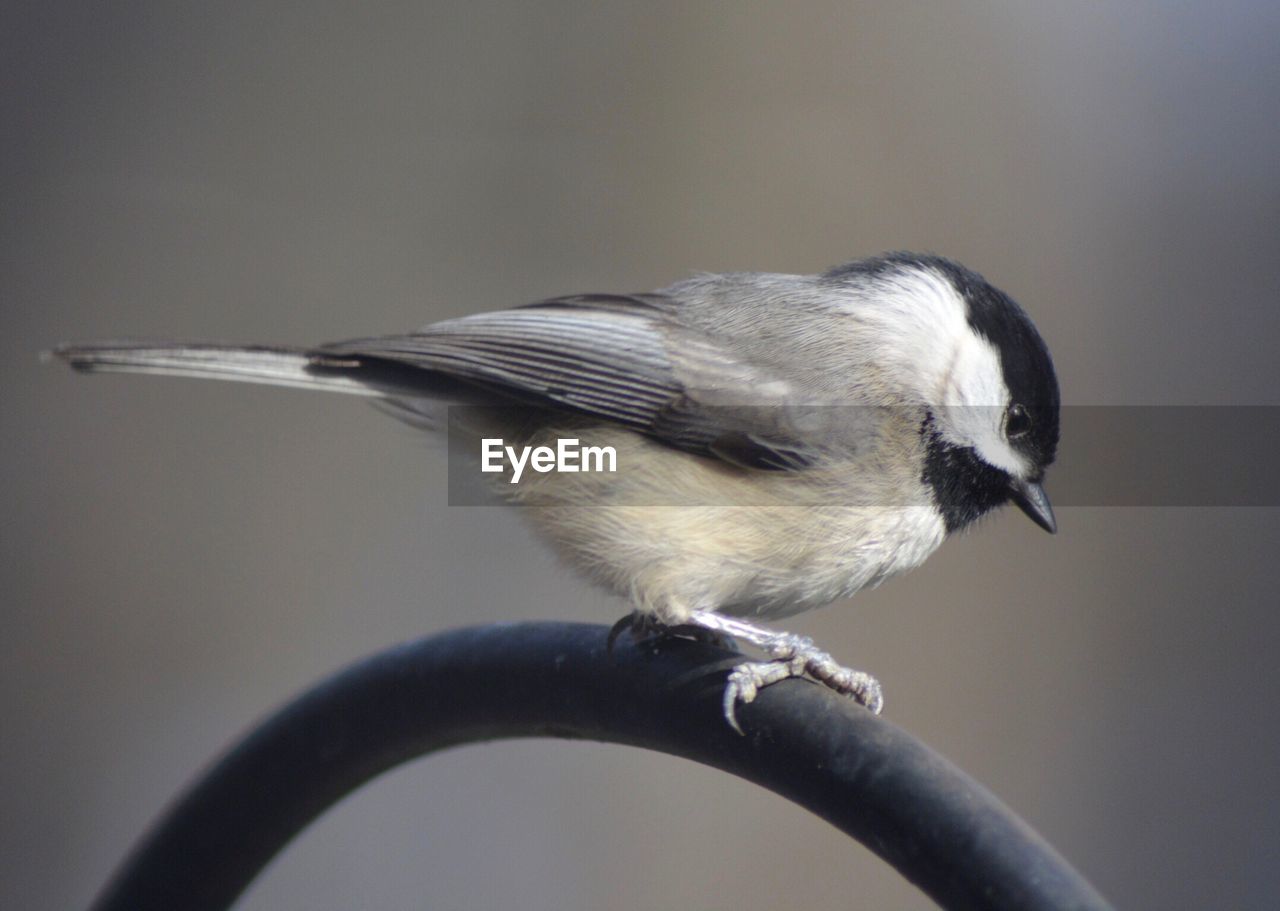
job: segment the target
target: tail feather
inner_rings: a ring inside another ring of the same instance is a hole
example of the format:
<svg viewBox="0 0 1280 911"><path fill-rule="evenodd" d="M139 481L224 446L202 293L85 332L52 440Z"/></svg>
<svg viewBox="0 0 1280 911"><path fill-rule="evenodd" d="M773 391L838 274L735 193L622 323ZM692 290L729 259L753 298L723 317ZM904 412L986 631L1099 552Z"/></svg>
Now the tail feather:
<svg viewBox="0 0 1280 911"><path fill-rule="evenodd" d="M355 355L332 355L303 348L280 346L239 346L203 343L147 342L124 341L66 345L54 349L51 353L79 371L153 374L223 380L322 390L377 397L400 393L432 394L433 390L427 371L407 371L385 363Z"/></svg>

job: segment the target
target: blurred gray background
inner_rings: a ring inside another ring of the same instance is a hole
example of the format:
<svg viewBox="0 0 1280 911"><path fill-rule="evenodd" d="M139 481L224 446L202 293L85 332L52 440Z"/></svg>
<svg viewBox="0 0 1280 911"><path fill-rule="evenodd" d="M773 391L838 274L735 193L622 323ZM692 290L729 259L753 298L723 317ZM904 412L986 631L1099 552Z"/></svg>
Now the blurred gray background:
<svg viewBox="0 0 1280 911"><path fill-rule="evenodd" d="M249 723L316 678L383 645L454 626L533 617L611 622L623 609L567 575L506 510L447 507L441 447L350 399L240 386L134 378L83 379L36 357L57 341L136 335L308 343L409 328L433 320L569 292L649 290L699 270L811 271L889 248L941 251L978 269L1025 304L1052 347L1069 404L1280 404L1280 7L1273 3L590 3L260 4L10 2L0 12L0 387L4 431L0 438L0 907L33 911L82 907L172 794ZM1009 511L949 545L912 576L791 624L886 683L889 717L947 754L1023 814L1121 908L1272 908L1280 886L1279 510L1063 508L1056 539ZM686 761L603 745L523 741L460 749L398 771L348 799L289 848L242 900L244 909L930 907L927 901L867 851L783 800ZM1162 459L1149 451L1115 454L1118 461ZM1208 467L1215 441L1194 439Z"/></svg>

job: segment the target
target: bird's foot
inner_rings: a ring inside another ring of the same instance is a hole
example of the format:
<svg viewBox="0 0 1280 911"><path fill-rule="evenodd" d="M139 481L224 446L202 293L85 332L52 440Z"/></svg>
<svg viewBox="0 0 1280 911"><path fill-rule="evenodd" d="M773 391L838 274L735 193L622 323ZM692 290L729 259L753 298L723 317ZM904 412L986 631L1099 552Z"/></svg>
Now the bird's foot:
<svg viewBox="0 0 1280 911"><path fill-rule="evenodd" d="M690 618L692 624L745 640L765 651L772 660L765 662L747 662L739 665L730 673L724 696L724 712L727 722L740 733L744 733L736 719L736 705L751 703L762 688L790 677L807 675L835 691L852 697L874 714L879 714L883 707L882 688L872 675L840 666L829 653L817 649L809 638L772 630L707 611L694 611Z"/></svg>
<svg viewBox="0 0 1280 911"><path fill-rule="evenodd" d="M628 632L634 640L639 641L654 634L654 622L652 615L636 610L625 615L612 625L606 638L606 651L611 654L618 638L624 632Z"/></svg>

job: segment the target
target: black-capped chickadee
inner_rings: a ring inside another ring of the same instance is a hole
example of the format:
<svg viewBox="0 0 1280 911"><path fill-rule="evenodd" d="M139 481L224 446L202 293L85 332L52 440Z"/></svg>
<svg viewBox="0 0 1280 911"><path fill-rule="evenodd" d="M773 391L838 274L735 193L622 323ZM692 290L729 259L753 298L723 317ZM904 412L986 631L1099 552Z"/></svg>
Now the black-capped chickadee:
<svg viewBox="0 0 1280 911"><path fill-rule="evenodd" d="M157 373L322 389L374 397L389 411L415 424L438 426L441 401L510 406L471 423L470 435L529 446L566 437L616 453L616 472L530 472L522 485L499 484L510 499L537 505L524 512L572 566L631 601L638 617L664 627L687 626L744 639L765 651L771 660L742 663L731 673L725 695L725 716L737 728L733 710L767 684L806 673L879 712L881 691L873 677L841 667L805 638L773 631L752 621L783 617L835 601L920 564L949 536L1009 500L1050 533L1056 522L1040 481L1057 452L1060 396L1049 352L1027 315L1014 301L973 272L940 257L898 253L849 263L816 276L746 273L702 275L649 294L572 296L440 322L413 333L354 340L310 348L145 342L70 344L54 352L78 370Z"/></svg>

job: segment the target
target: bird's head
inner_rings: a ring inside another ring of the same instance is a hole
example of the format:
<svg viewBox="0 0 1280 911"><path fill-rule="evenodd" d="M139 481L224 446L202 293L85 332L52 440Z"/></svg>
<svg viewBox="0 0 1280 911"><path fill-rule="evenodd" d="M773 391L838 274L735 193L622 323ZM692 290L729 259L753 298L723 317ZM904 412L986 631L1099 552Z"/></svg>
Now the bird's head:
<svg viewBox="0 0 1280 911"><path fill-rule="evenodd" d="M908 391L907 399L924 407L925 415L920 431L925 443L924 481L932 488L949 532L959 530L990 510L1011 501L1046 531L1056 531L1056 520L1041 481L1055 458L1059 439L1059 389L1049 350L1025 311L1007 295L964 266L936 256L899 253L853 263L828 273L829 278L853 283L877 303L873 319L888 368Z"/></svg>

